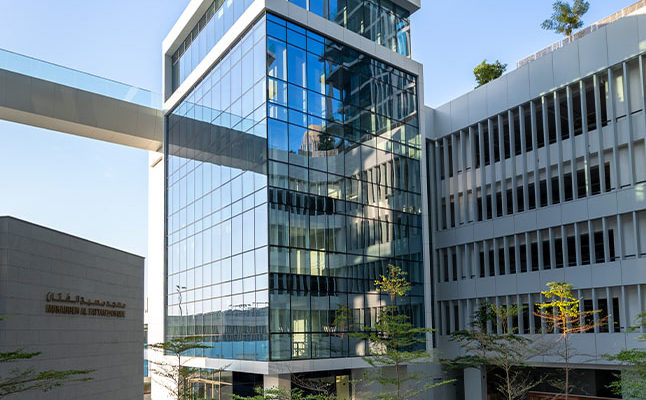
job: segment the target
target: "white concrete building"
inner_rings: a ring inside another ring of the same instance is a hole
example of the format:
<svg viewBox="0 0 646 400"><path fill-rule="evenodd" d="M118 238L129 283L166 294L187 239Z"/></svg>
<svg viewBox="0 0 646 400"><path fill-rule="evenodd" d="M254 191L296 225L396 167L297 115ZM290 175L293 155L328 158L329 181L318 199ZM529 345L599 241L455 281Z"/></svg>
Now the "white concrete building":
<svg viewBox="0 0 646 400"><path fill-rule="evenodd" d="M435 109L426 108L430 190L428 194L433 228L432 243L433 326L437 329L435 346L450 356L460 353L454 342L449 342L450 332L470 327L472 314L481 303L526 305L525 312L508 322L526 335L536 335L546 328L531 314L548 282L565 281L572 284L584 310L602 310L594 319L608 317L607 325L574 336L575 366L593 373L616 368L601 355L645 345L636 339L645 329L644 325L630 333L627 328L635 325L638 314L646 310L646 156L645 67L646 19L642 1L619 18L593 27L570 43L565 42L522 61L517 69ZM478 392L466 388L478 387L478 374L465 376L466 398L480 398ZM559 357L549 356L534 360L538 366L556 367L562 364ZM603 393L603 385L590 385L588 394Z"/></svg>
<svg viewBox="0 0 646 400"><path fill-rule="evenodd" d="M41 352L39 356L26 360L0 364L0 374L5 380L13 369L23 370L31 368L38 372L48 370L94 370L86 376L92 380L81 382L72 382L47 392L33 391L10 395L6 399L70 400L74 399L139 400L143 397L142 377L143 373L143 258L138 256L10 217L0 217L0 317L0 352L11 352L21 349L27 352Z"/></svg>

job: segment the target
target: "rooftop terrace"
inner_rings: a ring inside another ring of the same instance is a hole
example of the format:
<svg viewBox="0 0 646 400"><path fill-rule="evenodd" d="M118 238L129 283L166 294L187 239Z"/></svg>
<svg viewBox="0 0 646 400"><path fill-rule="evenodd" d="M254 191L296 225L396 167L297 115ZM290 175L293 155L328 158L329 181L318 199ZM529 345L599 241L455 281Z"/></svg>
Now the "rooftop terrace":
<svg viewBox="0 0 646 400"><path fill-rule="evenodd" d="M587 27L577 32L572 35L572 40L578 39L601 28L602 27L626 16L644 13L646 13L646 0L641 0L615 13L598 21ZM570 38L566 38L557 42L517 62L517 68L537 59L538 58L570 43Z"/></svg>

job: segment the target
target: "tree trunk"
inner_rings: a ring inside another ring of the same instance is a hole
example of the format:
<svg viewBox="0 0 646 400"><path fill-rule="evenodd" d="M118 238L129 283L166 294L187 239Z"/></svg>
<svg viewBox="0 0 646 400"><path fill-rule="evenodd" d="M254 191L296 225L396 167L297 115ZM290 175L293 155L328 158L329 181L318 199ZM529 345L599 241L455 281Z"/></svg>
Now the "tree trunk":
<svg viewBox="0 0 646 400"><path fill-rule="evenodd" d="M568 400L569 392L569 363L568 344L567 339L568 341L568 335L564 333L565 354L564 352L565 370L565 400Z"/></svg>

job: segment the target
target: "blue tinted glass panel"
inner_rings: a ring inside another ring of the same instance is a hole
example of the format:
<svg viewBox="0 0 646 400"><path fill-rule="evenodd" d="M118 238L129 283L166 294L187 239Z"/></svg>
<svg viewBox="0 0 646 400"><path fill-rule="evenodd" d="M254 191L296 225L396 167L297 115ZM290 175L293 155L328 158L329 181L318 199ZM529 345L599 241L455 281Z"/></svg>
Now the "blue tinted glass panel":
<svg viewBox="0 0 646 400"><path fill-rule="evenodd" d="M167 165L166 188L169 200L166 205L168 254L166 337L197 336L208 347L191 353L197 357L232 358L250 360L267 360L269 356L268 315L268 208L266 91L267 81L265 22L263 18L216 64L177 107L167 115L166 161ZM282 84L282 94L276 89L272 95L272 101L286 101L286 83ZM233 17L243 11L243 1L236 4ZM287 151L287 129L285 125L285 155ZM227 23L226 14L222 10L223 24ZM215 29L218 22L216 12Z"/></svg>
<svg viewBox="0 0 646 400"><path fill-rule="evenodd" d="M342 26L402 55L410 58L410 13L389 0L308 0L289 0L289 1L318 15Z"/></svg>
<svg viewBox="0 0 646 400"><path fill-rule="evenodd" d="M268 164L269 282L270 307L269 358L275 360L360 356L365 354L365 344L356 339L350 340L350 333L372 323L379 307L388 304L388 299L370 292L372 283L391 264L400 266L410 274L413 290L401 306L416 326L423 326L423 294L420 175L419 170L420 142L417 124L416 77L273 16L268 16L276 25L287 28L286 43L269 37L268 47L287 49L287 70L281 70L281 78L268 78L269 93L274 102L268 109L269 160ZM343 313L350 313L353 323L341 328L333 322ZM290 42L290 38L307 38L305 46ZM268 75L277 70L268 63ZM345 333L341 337L330 332ZM274 56L268 51L269 61Z"/></svg>

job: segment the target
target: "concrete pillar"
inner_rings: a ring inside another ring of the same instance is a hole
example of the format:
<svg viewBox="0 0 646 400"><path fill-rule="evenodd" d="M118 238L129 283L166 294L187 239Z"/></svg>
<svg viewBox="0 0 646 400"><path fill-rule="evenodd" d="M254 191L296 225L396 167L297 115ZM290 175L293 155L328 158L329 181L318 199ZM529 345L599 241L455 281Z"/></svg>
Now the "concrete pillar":
<svg viewBox="0 0 646 400"><path fill-rule="evenodd" d="M281 374L277 375L264 375L263 380L263 390L276 389L284 390L287 394L291 392L291 378L290 374Z"/></svg>
<svg viewBox="0 0 646 400"><path fill-rule="evenodd" d="M466 368L464 371L464 390L465 400L487 400L486 370L483 368Z"/></svg>

